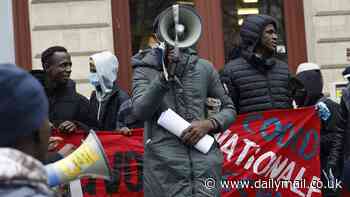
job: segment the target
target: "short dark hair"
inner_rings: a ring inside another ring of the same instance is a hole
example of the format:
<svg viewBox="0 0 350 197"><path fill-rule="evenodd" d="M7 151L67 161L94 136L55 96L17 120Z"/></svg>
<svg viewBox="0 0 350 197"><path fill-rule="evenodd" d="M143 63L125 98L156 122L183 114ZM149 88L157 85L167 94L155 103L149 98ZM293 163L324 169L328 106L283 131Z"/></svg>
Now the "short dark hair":
<svg viewBox="0 0 350 197"><path fill-rule="evenodd" d="M61 46L53 46L46 49L46 50L42 52L41 56L41 60L42 66L45 71L46 67L45 65L47 65L48 64L51 57L55 52L64 52L68 53L67 49Z"/></svg>

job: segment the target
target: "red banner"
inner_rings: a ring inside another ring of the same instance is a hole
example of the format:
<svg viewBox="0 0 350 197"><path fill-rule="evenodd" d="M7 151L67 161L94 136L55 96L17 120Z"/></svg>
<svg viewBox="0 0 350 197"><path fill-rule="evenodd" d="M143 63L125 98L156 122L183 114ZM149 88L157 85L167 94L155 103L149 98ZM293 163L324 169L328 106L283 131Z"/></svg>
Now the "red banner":
<svg viewBox="0 0 350 197"><path fill-rule="evenodd" d="M208 180L204 183L209 188L216 184L221 184L222 190L222 196L286 196L320 196L320 171L319 150L320 132L320 125L319 120L313 108L292 110L279 110L239 116L235 123L226 131L216 137L224 154L223 175L221 183L214 183ZM142 189L143 138L141 129L136 129L131 137L119 135L112 132L97 132L113 169L113 181L109 182L102 180L86 179L82 180L82 185L84 196L125 196L132 197L143 196ZM63 136L65 139L64 143L71 143L78 146L86 134L77 133L69 136Z"/></svg>

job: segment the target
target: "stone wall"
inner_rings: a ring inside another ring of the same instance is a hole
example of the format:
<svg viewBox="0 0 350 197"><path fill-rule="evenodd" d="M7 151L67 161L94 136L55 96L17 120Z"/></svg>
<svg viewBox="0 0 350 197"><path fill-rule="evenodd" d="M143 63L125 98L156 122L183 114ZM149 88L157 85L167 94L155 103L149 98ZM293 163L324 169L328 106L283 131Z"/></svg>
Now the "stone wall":
<svg viewBox="0 0 350 197"><path fill-rule="evenodd" d="M307 44L309 61L317 63L321 65L322 71L324 77L325 85L324 91L326 94L330 94L332 84L335 82L340 82L345 81L341 74L345 67L350 64L346 56L346 49L350 47L350 0L304 0L304 10Z"/></svg>
<svg viewBox="0 0 350 197"><path fill-rule="evenodd" d="M1 53L0 54L0 63L6 63L8 62L15 63L14 38L13 24L12 7L11 0L4 0L0 1L0 14L1 12L0 21L0 44L1 42L0 49Z"/></svg>

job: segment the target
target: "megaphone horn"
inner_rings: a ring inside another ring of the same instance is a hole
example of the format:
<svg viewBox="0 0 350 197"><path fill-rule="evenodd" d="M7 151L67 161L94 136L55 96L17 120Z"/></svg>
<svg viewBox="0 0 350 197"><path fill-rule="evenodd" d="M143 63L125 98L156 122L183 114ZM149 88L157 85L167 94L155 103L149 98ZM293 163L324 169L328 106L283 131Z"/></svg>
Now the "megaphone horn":
<svg viewBox="0 0 350 197"><path fill-rule="evenodd" d="M159 20L158 27L158 32L160 40L164 41L170 45L174 46L176 45L180 48L187 48L192 46L199 40L202 30L201 18L195 11L194 9L188 6L184 5L179 5L175 7L178 9L178 17L174 10L174 6L169 8L162 12ZM176 36L178 36L178 40L177 44L175 44Z"/></svg>
<svg viewBox="0 0 350 197"><path fill-rule="evenodd" d="M48 175L48 183L50 187L56 186L60 184L67 183L73 180L78 179L82 177L88 176L94 178L100 178L108 180L111 180L111 170L105 153L100 141L94 131L90 129L90 133L88 136L80 146L72 153L65 158L54 163L46 165L45 169Z"/></svg>

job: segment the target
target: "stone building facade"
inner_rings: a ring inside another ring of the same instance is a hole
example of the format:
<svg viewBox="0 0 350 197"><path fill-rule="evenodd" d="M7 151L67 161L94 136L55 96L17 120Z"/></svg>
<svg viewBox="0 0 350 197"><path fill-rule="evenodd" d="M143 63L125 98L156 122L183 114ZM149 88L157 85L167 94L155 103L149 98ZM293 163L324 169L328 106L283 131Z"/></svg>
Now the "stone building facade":
<svg viewBox="0 0 350 197"><path fill-rule="evenodd" d="M349 58L347 55L347 49L350 49L350 0L304 0L304 11L306 35L308 61L314 62L320 64L324 78L324 91L327 96L333 94L333 84L336 82L346 82L342 76L342 72L346 66L350 65Z"/></svg>

